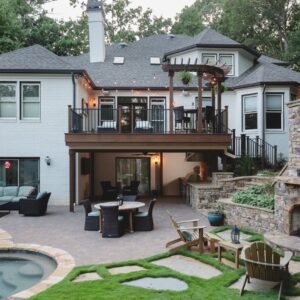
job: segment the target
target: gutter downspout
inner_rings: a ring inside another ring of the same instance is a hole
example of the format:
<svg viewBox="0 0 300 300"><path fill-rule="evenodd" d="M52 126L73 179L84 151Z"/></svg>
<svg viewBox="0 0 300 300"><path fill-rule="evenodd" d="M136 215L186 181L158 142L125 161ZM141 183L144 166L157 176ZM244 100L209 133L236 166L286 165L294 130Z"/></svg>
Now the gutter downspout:
<svg viewBox="0 0 300 300"><path fill-rule="evenodd" d="M266 100L265 94L266 86L265 83L263 87L262 100L262 140L265 141L265 98Z"/></svg>
<svg viewBox="0 0 300 300"><path fill-rule="evenodd" d="M77 108L76 107L76 87L75 74L73 73L71 73L72 75L73 91L73 109Z"/></svg>
<svg viewBox="0 0 300 300"><path fill-rule="evenodd" d="M76 151L75 154L75 164L74 173L73 175L75 179L74 182L74 193L73 206L76 206L77 194L77 178L76 173L77 175L76 168ZM73 109L76 109L76 86L75 75L72 71L71 75L72 74L73 92Z"/></svg>

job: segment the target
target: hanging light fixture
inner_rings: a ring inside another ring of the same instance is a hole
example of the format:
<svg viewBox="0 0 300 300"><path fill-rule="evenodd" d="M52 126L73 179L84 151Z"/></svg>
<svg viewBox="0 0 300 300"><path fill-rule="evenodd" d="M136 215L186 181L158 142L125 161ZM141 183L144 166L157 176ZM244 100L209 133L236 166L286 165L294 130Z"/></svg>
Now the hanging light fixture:
<svg viewBox="0 0 300 300"><path fill-rule="evenodd" d="M11 165L12 164L8 161L5 161L4 166L5 169L10 169Z"/></svg>

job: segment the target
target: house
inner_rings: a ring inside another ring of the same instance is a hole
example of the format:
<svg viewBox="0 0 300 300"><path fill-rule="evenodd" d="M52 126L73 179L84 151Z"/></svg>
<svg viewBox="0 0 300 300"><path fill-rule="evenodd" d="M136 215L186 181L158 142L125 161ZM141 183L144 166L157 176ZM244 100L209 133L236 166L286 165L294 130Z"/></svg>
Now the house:
<svg viewBox="0 0 300 300"><path fill-rule="evenodd" d="M140 181L140 192L146 194L156 189L165 195L179 194L178 178L182 177L201 161L205 163L209 173L226 167L226 160L239 155L240 150L259 153L270 163L281 153L287 157L288 150L287 111L285 104L299 98L300 73L289 70L285 62L265 56L208 28L195 37L180 35L154 35L129 44L122 43L105 46L103 14L100 1L88 1L90 52L76 57L60 57L40 46L36 45L0 55L0 185L14 185L33 184L41 190L48 190L52 192L54 204L69 205L73 210L73 204L87 197L94 197L101 194L100 181L109 180L121 188L135 178ZM192 71L192 82L182 84L180 76L182 70Z"/></svg>

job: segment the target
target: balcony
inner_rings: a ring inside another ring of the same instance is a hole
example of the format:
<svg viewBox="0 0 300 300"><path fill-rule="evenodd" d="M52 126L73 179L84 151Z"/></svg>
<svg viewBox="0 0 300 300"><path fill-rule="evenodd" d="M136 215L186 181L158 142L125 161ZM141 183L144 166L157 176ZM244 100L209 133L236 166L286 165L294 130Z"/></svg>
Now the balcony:
<svg viewBox="0 0 300 300"><path fill-rule="evenodd" d="M231 144L231 137L227 127L228 115L227 109L223 110L216 110L202 111L203 119L201 124L199 124L198 110L194 109L185 110L181 107L170 109L162 109L158 108L152 109L130 108L106 109L91 108L83 109L73 109L69 106L69 131L66 135L66 143L71 149L84 150L124 150L175 151L196 151L202 149L210 149L225 150Z"/></svg>

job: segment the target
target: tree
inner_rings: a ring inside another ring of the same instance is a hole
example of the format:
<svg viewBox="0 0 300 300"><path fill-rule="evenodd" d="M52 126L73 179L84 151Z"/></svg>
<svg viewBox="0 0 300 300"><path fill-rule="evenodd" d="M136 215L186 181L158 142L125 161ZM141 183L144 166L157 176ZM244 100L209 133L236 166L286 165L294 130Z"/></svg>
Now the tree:
<svg viewBox="0 0 300 300"><path fill-rule="evenodd" d="M220 16L225 0L197 0L190 6L185 6L181 13L176 16L175 22L172 28L172 33L177 34L185 34L193 36L197 34L203 30L207 26L213 23Z"/></svg>

